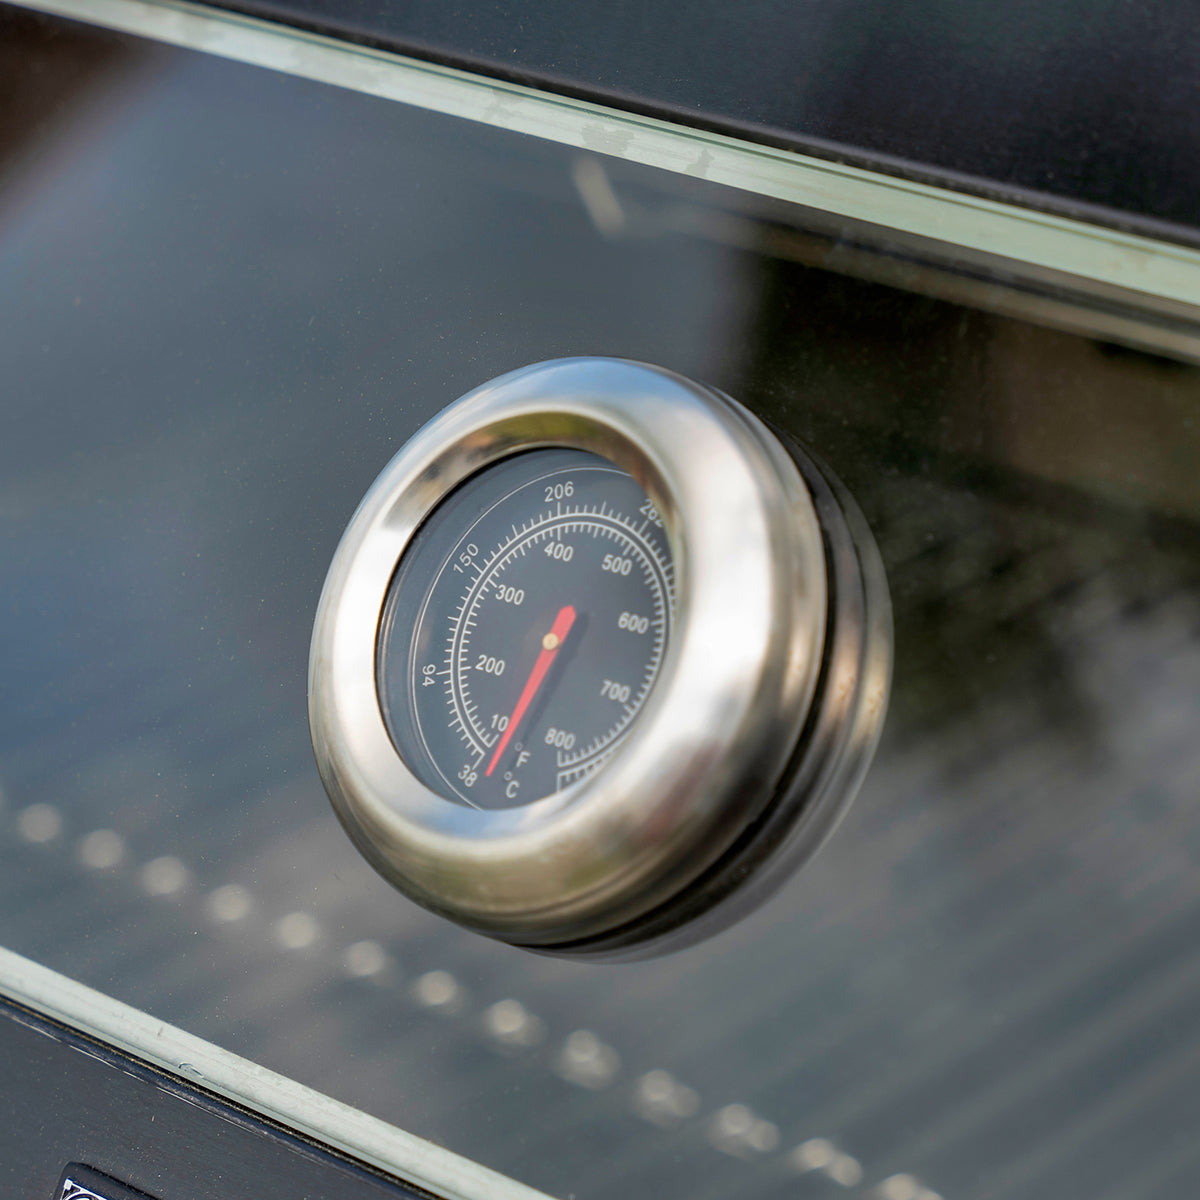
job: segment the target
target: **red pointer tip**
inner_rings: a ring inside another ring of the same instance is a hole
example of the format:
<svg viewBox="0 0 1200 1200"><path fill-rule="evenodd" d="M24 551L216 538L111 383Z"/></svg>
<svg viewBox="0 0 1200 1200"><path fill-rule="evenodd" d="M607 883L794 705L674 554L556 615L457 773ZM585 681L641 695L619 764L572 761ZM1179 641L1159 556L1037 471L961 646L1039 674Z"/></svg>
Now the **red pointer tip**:
<svg viewBox="0 0 1200 1200"><path fill-rule="evenodd" d="M504 751L533 700L557 653L574 623L577 613L573 606L566 606L560 609L549 631L542 639L543 646L520 695L485 772L485 777L490 777Z"/></svg>

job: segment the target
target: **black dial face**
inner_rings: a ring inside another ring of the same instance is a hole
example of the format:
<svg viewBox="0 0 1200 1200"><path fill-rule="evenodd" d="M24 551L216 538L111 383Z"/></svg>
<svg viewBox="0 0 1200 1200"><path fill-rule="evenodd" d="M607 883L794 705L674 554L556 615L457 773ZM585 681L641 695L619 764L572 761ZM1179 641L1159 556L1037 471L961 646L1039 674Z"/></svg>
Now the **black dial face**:
<svg viewBox="0 0 1200 1200"><path fill-rule="evenodd" d="M635 479L603 458L574 450L556 449L524 453L482 470L446 498L417 533L389 588L377 646L378 695L392 741L411 770L432 790L453 801L483 809L512 808L548 796L597 770L632 727L658 675L670 632L673 598L672 555L656 509Z"/></svg>

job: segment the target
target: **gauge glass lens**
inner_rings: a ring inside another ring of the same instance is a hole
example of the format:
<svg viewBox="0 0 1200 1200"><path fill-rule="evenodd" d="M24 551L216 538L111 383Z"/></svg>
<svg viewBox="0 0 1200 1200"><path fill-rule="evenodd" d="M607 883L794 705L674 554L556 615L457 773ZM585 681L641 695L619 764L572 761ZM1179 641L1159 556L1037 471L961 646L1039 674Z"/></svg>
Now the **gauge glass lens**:
<svg viewBox="0 0 1200 1200"><path fill-rule="evenodd" d="M377 645L377 683L380 703L392 742L410 769L430 789L449 800L480 809L512 808L553 794L598 769L630 730L659 673L670 631L673 602L672 558L654 503L632 476L601 457L571 449L526 452L484 469L449 495L417 532L389 587Z"/></svg>

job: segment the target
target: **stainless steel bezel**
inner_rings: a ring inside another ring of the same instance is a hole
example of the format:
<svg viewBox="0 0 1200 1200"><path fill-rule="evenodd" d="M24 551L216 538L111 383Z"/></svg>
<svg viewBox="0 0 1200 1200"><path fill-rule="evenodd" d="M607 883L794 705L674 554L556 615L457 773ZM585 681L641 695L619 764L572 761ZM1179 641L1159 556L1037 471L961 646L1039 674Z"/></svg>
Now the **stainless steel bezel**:
<svg viewBox="0 0 1200 1200"><path fill-rule="evenodd" d="M420 431L385 468L352 518L334 557L317 611L309 673L310 721L318 766L338 816L361 851L390 882L426 907L502 940L545 948L602 935L662 907L714 864L772 800L806 720L820 668L825 637L827 588L820 526L808 490L794 465L760 424L718 393L654 366L596 358L559 360L516 371L469 393ZM376 637L387 587L420 522L460 483L490 464L525 449L565 445L603 455L635 476L660 509L672 549L676 575L675 617L661 672L635 727L601 771L557 794L518 809L481 812L445 800L417 781L394 749L381 716L375 685Z"/></svg>
<svg viewBox="0 0 1200 1200"><path fill-rule="evenodd" d="M769 806L747 826L727 852L679 896L661 908L604 935L554 950L557 954L618 962L648 958L703 941L747 916L787 882L795 871L817 852L839 824L867 772L882 731L890 691L893 641L890 598L883 564L868 525L851 496L828 469L783 435L782 446L796 463L813 498L823 534L829 595L823 665L805 726Z"/></svg>

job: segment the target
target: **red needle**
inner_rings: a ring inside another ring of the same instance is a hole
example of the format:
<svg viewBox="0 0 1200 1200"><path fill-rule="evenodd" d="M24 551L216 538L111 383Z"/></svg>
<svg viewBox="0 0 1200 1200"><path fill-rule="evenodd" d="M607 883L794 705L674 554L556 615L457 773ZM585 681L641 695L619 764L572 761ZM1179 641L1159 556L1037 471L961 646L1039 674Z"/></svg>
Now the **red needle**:
<svg viewBox="0 0 1200 1200"><path fill-rule="evenodd" d="M491 775L541 685L558 651L572 627L577 615L573 606L564 606L558 613L549 632L542 639L542 649L533 667L485 772L485 777Z"/></svg>

